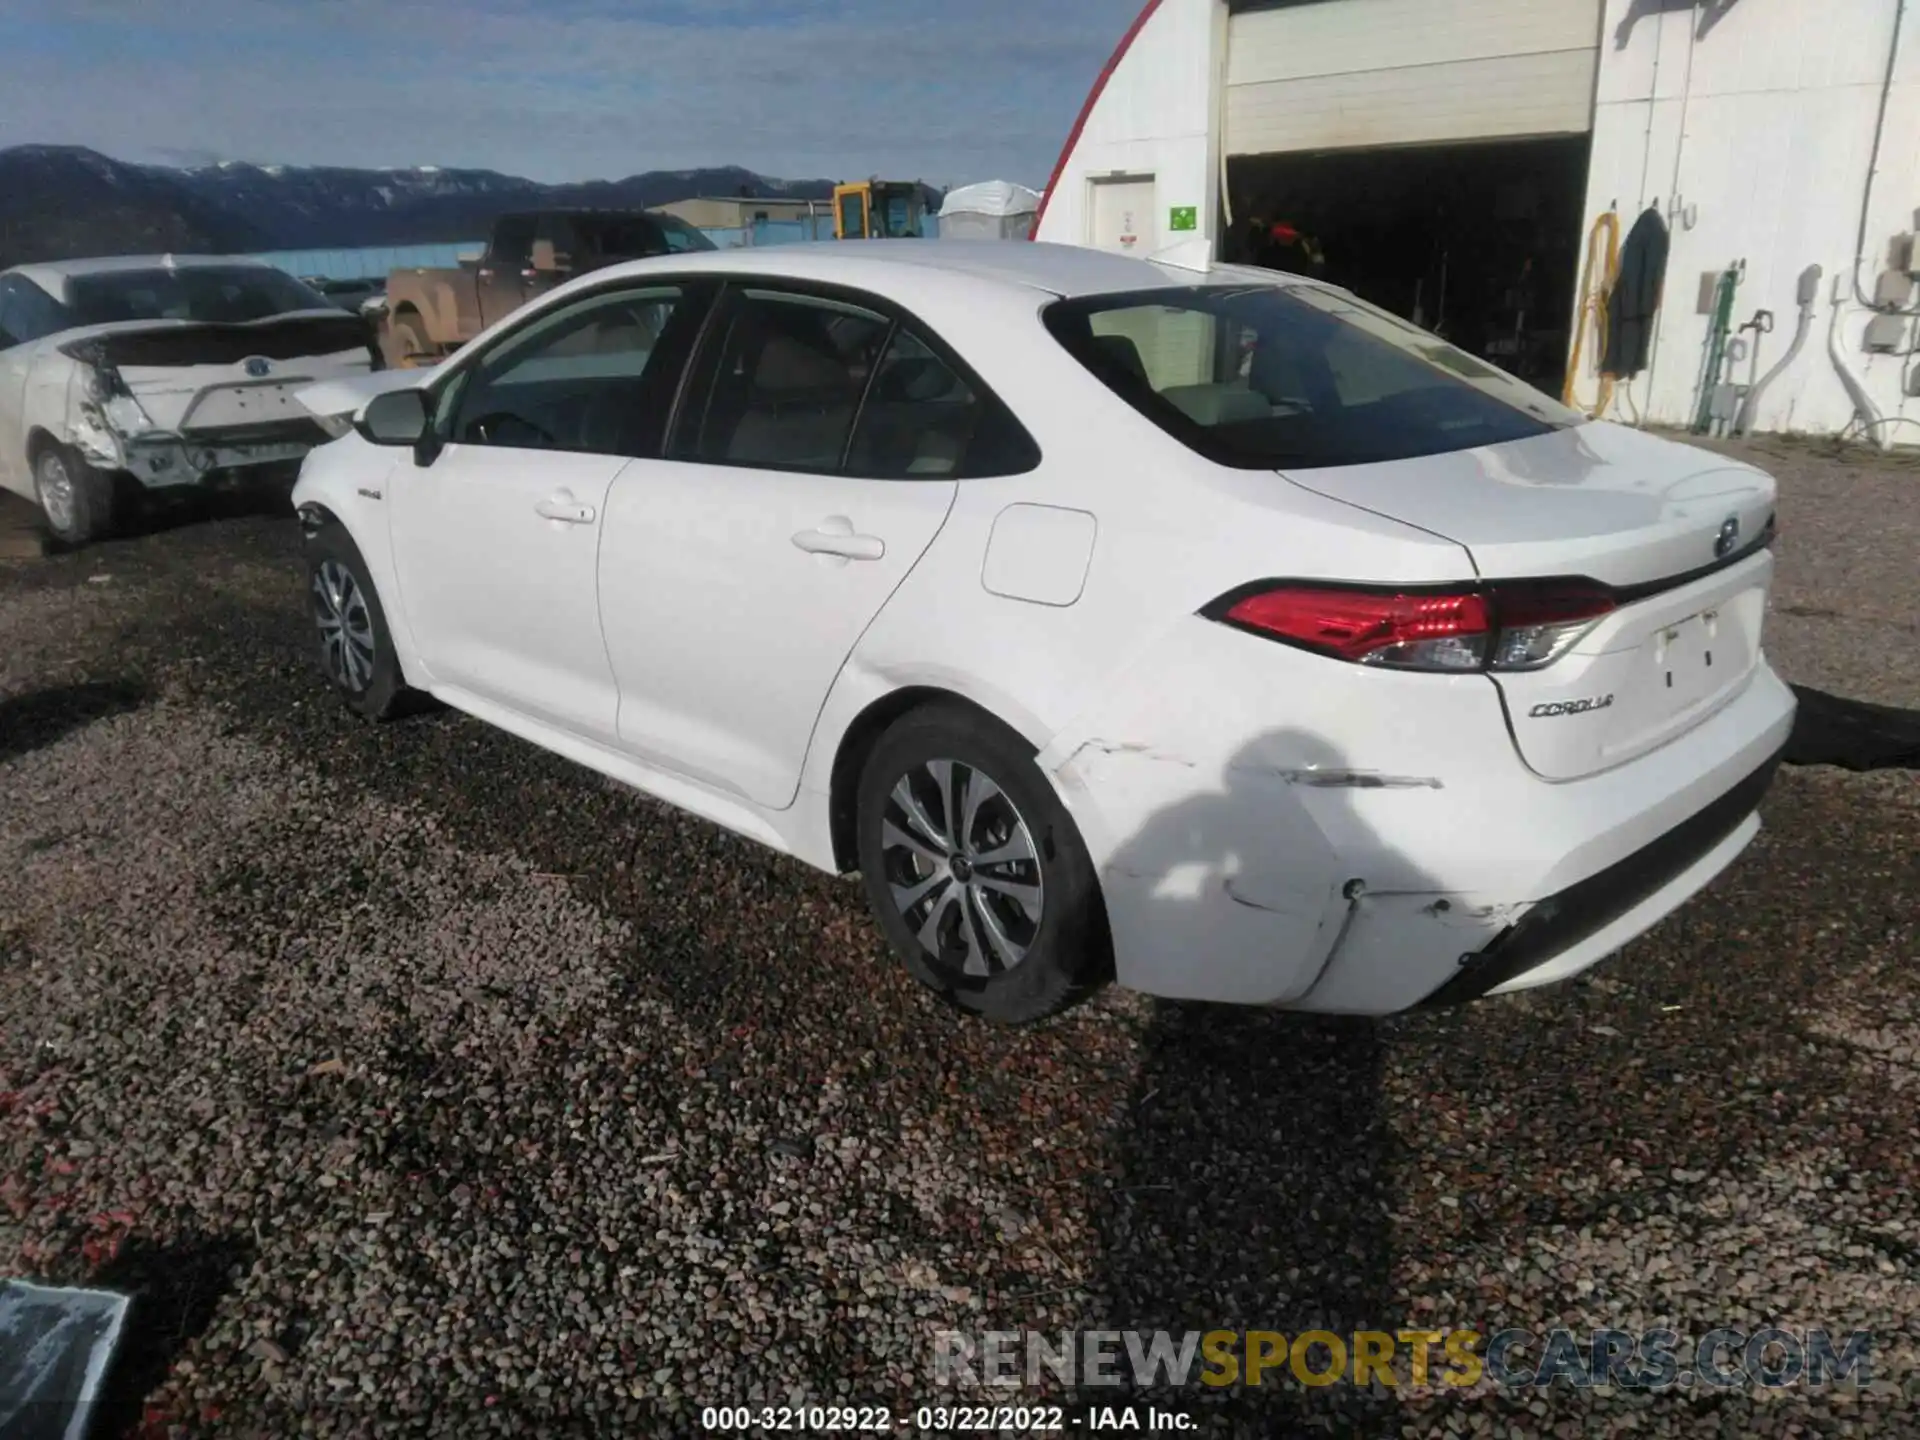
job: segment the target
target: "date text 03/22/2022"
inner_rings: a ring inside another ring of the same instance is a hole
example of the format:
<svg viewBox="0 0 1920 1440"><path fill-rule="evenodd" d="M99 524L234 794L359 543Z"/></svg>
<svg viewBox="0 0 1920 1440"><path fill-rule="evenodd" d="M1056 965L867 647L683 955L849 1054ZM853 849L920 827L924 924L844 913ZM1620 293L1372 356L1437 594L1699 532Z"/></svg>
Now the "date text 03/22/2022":
<svg viewBox="0 0 1920 1440"><path fill-rule="evenodd" d="M702 1430L717 1433L817 1433L922 1435L1007 1434L1030 1435L1065 1431L1070 1425L1076 1433L1183 1433L1197 1429L1197 1422L1184 1412L1150 1405L1119 1404L1076 1406L923 1405L899 1413L886 1406L711 1406L701 1409Z"/></svg>

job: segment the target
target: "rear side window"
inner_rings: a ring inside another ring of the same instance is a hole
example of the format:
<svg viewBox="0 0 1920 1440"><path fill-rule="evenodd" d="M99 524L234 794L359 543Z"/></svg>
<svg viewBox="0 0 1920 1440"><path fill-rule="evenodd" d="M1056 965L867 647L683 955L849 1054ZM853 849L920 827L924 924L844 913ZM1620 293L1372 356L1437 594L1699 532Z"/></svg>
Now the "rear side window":
<svg viewBox="0 0 1920 1440"><path fill-rule="evenodd" d="M744 291L735 305L693 441L691 458L722 463L831 473L839 471L863 397L891 330L891 321L878 313L833 301L776 293Z"/></svg>
<svg viewBox="0 0 1920 1440"><path fill-rule="evenodd" d="M1196 451L1221 464L1239 468L1312 469L1413 458L1526 438L1584 422L1585 418L1519 381L1391 315L1341 293L1315 286L1194 287L1058 302L1044 313L1050 333L1119 396Z"/></svg>
<svg viewBox="0 0 1920 1440"><path fill-rule="evenodd" d="M895 316L846 298L749 288L736 293L717 343L690 392L671 451L680 459L886 480L957 478L1022 473L1039 464L1038 448L1010 412L922 333Z"/></svg>
<svg viewBox="0 0 1920 1440"><path fill-rule="evenodd" d="M987 408L968 385L918 337L906 329L896 328L874 377L853 436L846 467L851 474L882 477L936 477L957 475Z"/></svg>

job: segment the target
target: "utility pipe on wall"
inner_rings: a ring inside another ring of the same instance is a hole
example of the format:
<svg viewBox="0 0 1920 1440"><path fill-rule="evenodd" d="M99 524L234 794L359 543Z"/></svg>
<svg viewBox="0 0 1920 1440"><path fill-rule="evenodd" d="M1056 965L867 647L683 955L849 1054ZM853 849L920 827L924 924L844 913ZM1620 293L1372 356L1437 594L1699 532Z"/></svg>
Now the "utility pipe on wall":
<svg viewBox="0 0 1920 1440"><path fill-rule="evenodd" d="M1824 275L1823 267L1817 264L1808 267L1799 278L1797 294L1799 313L1795 334L1787 352L1768 372L1750 387L1739 409L1733 433L1740 436L1748 434L1754 422L1762 395L1798 358L1809 336L1821 281Z"/></svg>
<svg viewBox="0 0 1920 1440"><path fill-rule="evenodd" d="M1884 451L1892 449L1889 426L1867 393L1862 383L1849 367L1840 348L1839 318L1844 301L1845 280L1837 275L1833 291L1828 346L1831 361L1855 408L1856 418L1864 422L1871 442Z"/></svg>
<svg viewBox="0 0 1920 1440"><path fill-rule="evenodd" d="M1867 236L1889 106L1896 79L1909 0L1897 0L1892 35L1864 188L1860 206L1852 287L1856 301L1870 310L1880 311L1881 307L1867 293L1861 282L1862 272L1867 263ZM1880 313L1920 314L1920 310L1900 310Z"/></svg>

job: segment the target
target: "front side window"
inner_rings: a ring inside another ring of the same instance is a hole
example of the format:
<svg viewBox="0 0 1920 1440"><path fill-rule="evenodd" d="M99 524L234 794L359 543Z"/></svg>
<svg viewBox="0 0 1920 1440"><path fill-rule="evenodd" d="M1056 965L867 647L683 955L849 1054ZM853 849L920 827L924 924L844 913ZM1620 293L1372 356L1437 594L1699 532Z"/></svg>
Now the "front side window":
<svg viewBox="0 0 1920 1440"><path fill-rule="evenodd" d="M1057 302L1044 313L1047 328L1073 355L1128 403L1194 450L1224 465L1252 469L1311 469L1415 458L1531 437L1582 423L1587 418L1495 368L1352 296L1317 286L1197 286Z"/></svg>
<svg viewBox="0 0 1920 1440"><path fill-rule="evenodd" d="M738 295L702 409L687 443L690 458L722 463L838 473L860 406L891 329L891 321L879 313L836 301L776 292L745 290Z"/></svg>
<svg viewBox="0 0 1920 1440"><path fill-rule="evenodd" d="M207 323L245 323L305 310L335 309L322 295L282 271L263 266L197 266L109 271L72 277L68 283L68 308L75 326L156 320L177 320Z"/></svg>
<svg viewBox="0 0 1920 1440"><path fill-rule="evenodd" d="M672 388L665 341L689 301L681 286L659 286L595 296L544 314L488 351L476 365L455 378L443 396L441 432L456 443L643 457L657 452Z"/></svg>

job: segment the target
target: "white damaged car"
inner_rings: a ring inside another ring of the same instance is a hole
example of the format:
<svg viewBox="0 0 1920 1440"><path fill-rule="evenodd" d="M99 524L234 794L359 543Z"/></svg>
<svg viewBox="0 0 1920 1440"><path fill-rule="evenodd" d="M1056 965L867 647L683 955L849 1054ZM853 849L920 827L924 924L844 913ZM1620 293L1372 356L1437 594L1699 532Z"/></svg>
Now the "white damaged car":
<svg viewBox="0 0 1920 1440"><path fill-rule="evenodd" d="M0 486L37 503L53 536L75 546L108 534L123 503L141 489L171 491L291 469L325 433L293 394L314 382L366 374L380 364L375 337L363 316L345 313L301 282L262 262L239 257L166 256L106 258L23 265L0 273Z"/></svg>

